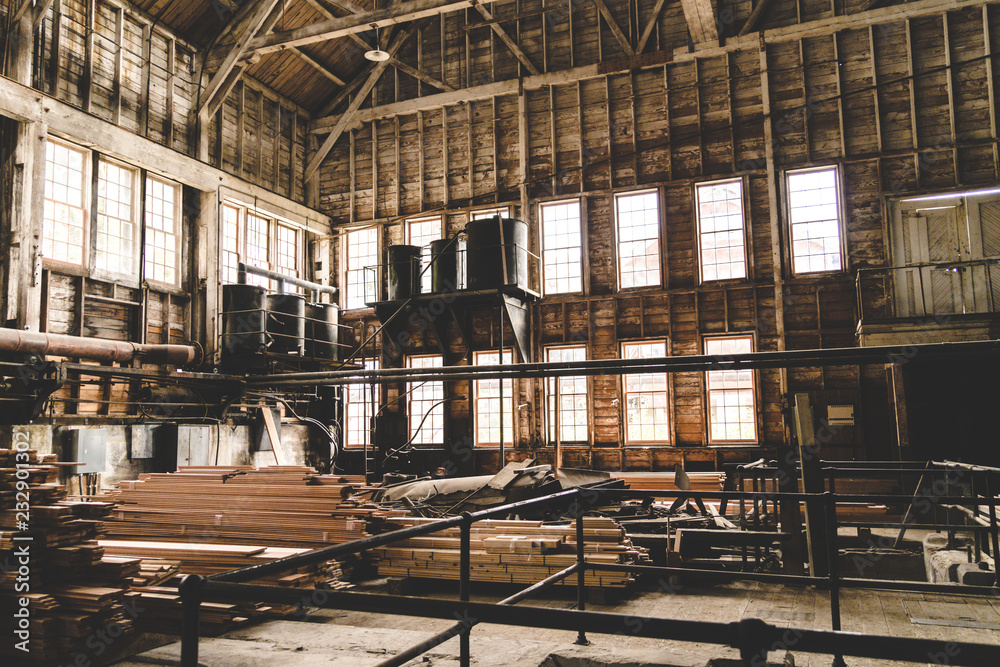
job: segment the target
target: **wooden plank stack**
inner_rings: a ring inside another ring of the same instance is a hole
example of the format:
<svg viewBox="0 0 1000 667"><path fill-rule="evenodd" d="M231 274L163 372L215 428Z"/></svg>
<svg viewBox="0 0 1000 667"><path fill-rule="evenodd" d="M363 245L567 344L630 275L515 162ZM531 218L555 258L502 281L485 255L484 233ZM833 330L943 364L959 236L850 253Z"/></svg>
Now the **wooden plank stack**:
<svg viewBox="0 0 1000 667"><path fill-rule="evenodd" d="M623 480L631 489L640 490L679 490L674 481L675 472L671 471L660 471L656 472L611 472L611 477ZM706 492L722 490L725 479L725 473L717 472L687 472L691 485L690 490Z"/></svg>
<svg viewBox="0 0 1000 667"><path fill-rule="evenodd" d="M108 527L109 539L100 541L107 555L140 560L140 574L132 575L140 605L151 609L142 617L143 629L171 632L178 630L181 613L173 574L215 574L365 537L384 527L387 519L402 514L357 501L351 495L363 483L361 478L317 474L314 469L300 466L277 466L261 468L246 466L181 467L176 473L142 474L138 480L122 482L107 496L116 503ZM344 588L358 558L349 557L258 579L253 583L306 588ZM238 604L205 607L209 625L232 626L260 614L279 615L295 612L295 606ZM177 565L168 576L145 573L156 564L155 559Z"/></svg>
<svg viewBox="0 0 1000 667"><path fill-rule="evenodd" d="M470 545L472 549L470 557L472 580L521 584L532 584L573 564L576 560L576 536L574 524L547 525L539 521L501 520L486 520L472 524ZM371 552L378 560L378 572L382 577L410 577L457 580L459 576L460 548L460 529L450 528L428 536L403 540ZM588 561L611 563L649 563L646 549L633 546L623 529L612 519L588 516L584 519L585 551ZM587 571L586 580L587 586L617 588L627 586L634 578L627 573ZM435 521L431 519L409 517L394 522L399 528ZM563 585L576 585L576 576L563 580Z"/></svg>
<svg viewBox="0 0 1000 667"><path fill-rule="evenodd" d="M0 572L0 606L12 612L0 618L0 632L15 638L13 611L19 607L19 598L27 597L30 616L28 654L18 651L11 640L0 645L0 656L14 656L19 660L42 661L85 653L90 649L85 643L96 633L110 629L119 637L133 632L134 620L127 610L131 593L122 571L132 567L127 563L107 563L97 539L103 531L103 519L113 510L111 503L66 501L66 487L57 483L59 469L54 455L40 455L34 450L0 450L0 561L21 564L21 550L27 545L30 576L19 578L18 568ZM18 486L18 481L27 482L27 489Z"/></svg>

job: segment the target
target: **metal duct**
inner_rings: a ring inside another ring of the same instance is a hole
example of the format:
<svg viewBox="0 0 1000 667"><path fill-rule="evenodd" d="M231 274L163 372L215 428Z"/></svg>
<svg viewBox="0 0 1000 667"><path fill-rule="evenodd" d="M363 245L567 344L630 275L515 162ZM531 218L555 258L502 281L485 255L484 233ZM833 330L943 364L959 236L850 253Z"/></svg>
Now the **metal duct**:
<svg viewBox="0 0 1000 667"><path fill-rule="evenodd" d="M86 359L105 362L118 362L125 363L137 360L151 364L165 364L179 366L188 366L201 359L200 347L193 345L159 344L142 344L124 341L35 332L0 327L0 353L15 353L49 355Z"/></svg>

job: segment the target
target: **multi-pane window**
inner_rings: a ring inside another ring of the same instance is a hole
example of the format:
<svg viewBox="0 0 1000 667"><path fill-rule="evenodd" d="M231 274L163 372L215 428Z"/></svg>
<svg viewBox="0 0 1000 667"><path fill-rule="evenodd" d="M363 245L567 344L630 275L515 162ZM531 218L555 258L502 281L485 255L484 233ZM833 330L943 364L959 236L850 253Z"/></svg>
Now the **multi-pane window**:
<svg viewBox="0 0 1000 667"><path fill-rule="evenodd" d="M175 286L180 282L179 256L179 233L181 189L179 185L88 151L49 139L46 146L46 164L41 253L46 259L75 264L107 277L138 280L140 266L148 280ZM142 232L146 240L140 243Z"/></svg>
<svg viewBox="0 0 1000 667"><path fill-rule="evenodd" d="M843 266L837 167L802 170L787 173L787 184L792 266L793 272L798 274L816 272L841 270Z"/></svg>
<svg viewBox="0 0 1000 667"><path fill-rule="evenodd" d="M700 184L696 186L699 248L701 279L705 281L739 279L747 277L742 186L740 179L719 182Z"/></svg>
<svg viewBox="0 0 1000 667"><path fill-rule="evenodd" d="M430 252L429 243L442 238L442 221L440 217L427 218L408 220L406 224L407 235L407 242L412 245L421 247L421 262L418 270L419 274L420 291L426 293L431 292L431 285Z"/></svg>
<svg viewBox="0 0 1000 667"><path fill-rule="evenodd" d="M222 208L222 282L228 284L234 284L238 281L239 244L239 232L241 209L225 203Z"/></svg>
<svg viewBox="0 0 1000 667"><path fill-rule="evenodd" d="M615 200L616 213L619 285L622 289L660 285L659 219L658 193L654 191L616 195Z"/></svg>
<svg viewBox="0 0 1000 667"><path fill-rule="evenodd" d="M549 203L540 205L541 221L542 260L544 292L548 294L578 292L582 291L582 250L581 207L579 199L565 202Z"/></svg>
<svg viewBox="0 0 1000 667"><path fill-rule="evenodd" d="M379 403L379 383L371 384L364 383L345 385L344 396L345 448L370 446L371 420L375 408ZM378 370L379 364L378 359L365 359L358 362L367 370Z"/></svg>
<svg viewBox="0 0 1000 667"><path fill-rule="evenodd" d="M86 152L50 140L46 147L46 164L43 221L42 255L50 259L75 264L82 264L84 259L84 241L86 226L86 200L84 194L86 190Z"/></svg>
<svg viewBox="0 0 1000 667"><path fill-rule="evenodd" d="M756 417L755 378L753 369L706 371L706 385L709 410L708 415L709 442L757 442ZM704 342L705 353L709 355L732 355L754 352L753 336L749 335L730 336L706 338Z"/></svg>
<svg viewBox="0 0 1000 667"><path fill-rule="evenodd" d="M627 443L666 443L670 441L669 426L669 412L667 375L663 373L624 374L623 382L625 409L625 437ZM627 342L622 344L622 354L624 359L640 359L661 358L666 356L666 341Z"/></svg>
<svg viewBox="0 0 1000 667"><path fill-rule="evenodd" d="M501 441L501 430L503 444L513 444L513 380L488 379L475 381L475 401L476 445L499 445ZM483 351L474 353L474 362L478 366L500 365L500 356L498 352ZM513 364L512 351L506 349L503 353L503 365Z"/></svg>
<svg viewBox="0 0 1000 667"><path fill-rule="evenodd" d="M498 215L504 218L509 217L510 213L509 207L500 207L496 208L480 209L471 211L470 216L470 220L476 220L487 219Z"/></svg>
<svg viewBox="0 0 1000 667"><path fill-rule="evenodd" d="M96 228L95 241L95 268L101 271L126 276L133 276L134 240L134 190L135 172L131 169L100 158L98 163Z"/></svg>
<svg viewBox="0 0 1000 667"><path fill-rule="evenodd" d="M410 440L415 444L443 444L444 414L444 386L442 382L430 380L421 380L409 383L409 407L408 411ZM407 357L407 367L412 368L442 367L442 357L438 355Z"/></svg>
<svg viewBox="0 0 1000 667"><path fill-rule="evenodd" d="M563 443L587 442L589 428L587 382L586 376L547 377L546 386L549 441L556 441L558 427L558 439ZM545 350L546 362L582 361L586 359L586 346L570 346L568 347L552 347Z"/></svg>
<svg viewBox="0 0 1000 667"><path fill-rule="evenodd" d="M379 257L378 238L378 231L376 227L347 231L343 238L345 262L344 289L344 309L366 308L366 303L376 299L377 273L374 269L378 264Z"/></svg>
<svg viewBox="0 0 1000 667"><path fill-rule="evenodd" d="M303 264L303 232L299 229L251 208L227 201L222 207L221 240L222 282L227 283L237 283L238 263L274 271L290 277L301 277ZM274 289L278 284L264 277L248 274L246 278L248 283Z"/></svg>
<svg viewBox="0 0 1000 667"><path fill-rule="evenodd" d="M145 215L145 259L144 272L147 279L173 285L177 284L178 222L179 186L160 179L147 177L146 182Z"/></svg>

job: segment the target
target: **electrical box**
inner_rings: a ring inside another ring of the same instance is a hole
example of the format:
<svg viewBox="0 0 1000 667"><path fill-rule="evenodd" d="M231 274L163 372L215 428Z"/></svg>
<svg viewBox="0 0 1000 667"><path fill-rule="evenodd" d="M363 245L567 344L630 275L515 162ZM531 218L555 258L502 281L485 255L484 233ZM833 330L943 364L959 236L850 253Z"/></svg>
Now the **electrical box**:
<svg viewBox="0 0 1000 667"><path fill-rule="evenodd" d="M204 466L211 465L210 459L211 443L211 427L196 425L178 425L177 430L177 447L176 466Z"/></svg>
<svg viewBox="0 0 1000 667"><path fill-rule="evenodd" d="M84 464L76 468L76 473L104 473L106 465L106 453L107 433L105 429L73 429L70 433L68 460Z"/></svg>
<svg viewBox="0 0 1000 667"><path fill-rule="evenodd" d="M827 423L831 426L855 426L854 411L854 405L837 405L831 404L827 406Z"/></svg>

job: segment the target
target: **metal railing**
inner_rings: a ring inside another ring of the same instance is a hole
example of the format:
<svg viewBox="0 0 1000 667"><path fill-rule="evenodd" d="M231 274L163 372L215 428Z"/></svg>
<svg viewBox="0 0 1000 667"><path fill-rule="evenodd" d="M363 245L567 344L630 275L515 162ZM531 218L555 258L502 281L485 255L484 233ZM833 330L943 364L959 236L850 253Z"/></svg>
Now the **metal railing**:
<svg viewBox="0 0 1000 667"><path fill-rule="evenodd" d="M577 643L586 643L586 632L727 645L739 649L744 665L763 664L769 651L790 647L802 652L834 655L834 665L843 665L843 655L927 663L945 655L946 664L974 667L1000 663L1000 645L860 634L841 631L840 591L843 587L988 596L1000 596L1000 588L905 581L891 581L842 577L838 569L837 502L910 503L914 498L906 495L848 495L832 493L796 493L661 491L596 488L576 488L539 498L513 503L382 534L212 576L188 575L179 586L183 607L181 663L185 667L198 665L199 612L202 601L217 600L305 604L315 607L459 620L457 624L382 663L382 667L401 664L456 636L460 636L460 665L470 665L470 630L480 622L577 631ZM706 570L681 567L587 562L585 555L584 515L608 500L672 498L779 501L819 505L825 510L828 571L826 578L784 574ZM757 618L728 623L680 620L590 611L586 610L586 571L619 571L674 577L759 581L780 584L821 586L830 589L831 630L792 629L771 625ZM460 528L459 600L444 600L317 589L300 589L244 583L258 578L455 527ZM471 526L477 521L554 506L576 523L576 563L495 604L469 602ZM510 606L576 573L577 608L572 610ZM991 496L972 499L977 506L987 506L994 552L997 548L997 499ZM933 502L968 506L971 498L940 495ZM978 470L995 482L995 471Z"/></svg>
<svg viewBox="0 0 1000 667"><path fill-rule="evenodd" d="M864 268L858 270L856 280L858 311L861 321L971 314L995 313L1000 309L1000 259L982 259L969 261L945 263L927 263L893 267Z"/></svg>

